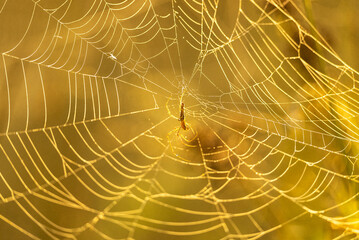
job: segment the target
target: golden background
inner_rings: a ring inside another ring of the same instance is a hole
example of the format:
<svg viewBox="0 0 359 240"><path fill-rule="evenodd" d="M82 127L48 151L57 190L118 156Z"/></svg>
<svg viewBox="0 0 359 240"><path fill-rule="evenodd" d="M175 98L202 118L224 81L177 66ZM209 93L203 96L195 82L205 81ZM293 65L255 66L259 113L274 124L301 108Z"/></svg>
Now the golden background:
<svg viewBox="0 0 359 240"><path fill-rule="evenodd" d="M359 230L358 179L359 132L358 127L358 26L356 17L359 12L359 3L355 0L199 0L0 0L0 161L0 239L355 239ZM180 105L183 101L187 130L179 129Z"/></svg>

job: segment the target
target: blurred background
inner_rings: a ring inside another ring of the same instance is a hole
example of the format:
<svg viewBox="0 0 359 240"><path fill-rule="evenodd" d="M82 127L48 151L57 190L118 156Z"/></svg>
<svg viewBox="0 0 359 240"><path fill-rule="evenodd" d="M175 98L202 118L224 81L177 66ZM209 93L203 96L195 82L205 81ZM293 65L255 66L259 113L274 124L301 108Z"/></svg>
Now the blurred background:
<svg viewBox="0 0 359 240"><path fill-rule="evenodd" d="M356 239L358 231L358 160L359 149L357 72L359 68L357 43L359 26L355 18L359 11L359 2L355 0L205 0L201 1L157 0L22 0L0 0L0 171L0 239ZM180 103L184 103L186 130L180 128Z"/></svg>

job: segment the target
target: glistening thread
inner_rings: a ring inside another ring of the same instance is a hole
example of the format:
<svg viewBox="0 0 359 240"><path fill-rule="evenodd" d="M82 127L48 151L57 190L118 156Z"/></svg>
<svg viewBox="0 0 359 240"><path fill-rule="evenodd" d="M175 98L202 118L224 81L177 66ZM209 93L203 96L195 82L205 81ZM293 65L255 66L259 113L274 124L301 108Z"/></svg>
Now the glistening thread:
<svg viewBox="0 0 359 240"><path fill-rule="evenodd" d="M122 1L108 0L2 0L0 7L0 239L271 239L323 239L356 239L359 230L358 179L359 130L358 125L358 72L343 60L316 28L312 8L308 1L240 0L126 0Z"/></svg>

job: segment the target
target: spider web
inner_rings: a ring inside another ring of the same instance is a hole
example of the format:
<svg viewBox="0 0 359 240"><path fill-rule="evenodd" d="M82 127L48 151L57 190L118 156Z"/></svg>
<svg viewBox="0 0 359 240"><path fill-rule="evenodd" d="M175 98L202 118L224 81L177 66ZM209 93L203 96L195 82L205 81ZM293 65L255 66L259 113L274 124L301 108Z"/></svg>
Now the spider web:
<svg viewBox="0 0 359 240"><path fill-rule="evenodd" d="M359 230L358 197L358 160L359 149L357 72L341 60L304 14L303 9L292 0L252 0L234 1L124 0L23 0L2 0L0 4L1 55L0 82L0 230L2 239L274 239L284 238L355 239ZM179 129L179 105L185 102L185 119L188 130Z"/></svg>

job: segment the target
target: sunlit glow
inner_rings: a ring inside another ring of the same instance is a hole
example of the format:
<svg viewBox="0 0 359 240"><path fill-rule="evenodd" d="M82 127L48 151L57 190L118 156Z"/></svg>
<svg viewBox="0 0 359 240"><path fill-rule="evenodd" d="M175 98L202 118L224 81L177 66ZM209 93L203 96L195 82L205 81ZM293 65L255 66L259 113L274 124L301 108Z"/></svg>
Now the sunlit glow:
<svg viewBox="0 0 359 240"><path fill-rule="evenodd" d="M359 119L358 72L345 62L320 33L306 11L310 7L297 0L123 0L22 0L2 0L0 4L0 173L0 238L21 239L160 239L295 239L346 239L355 239L359 230L358 182L359 172ZM179 120L182 111L185 117Z"/></svg>

